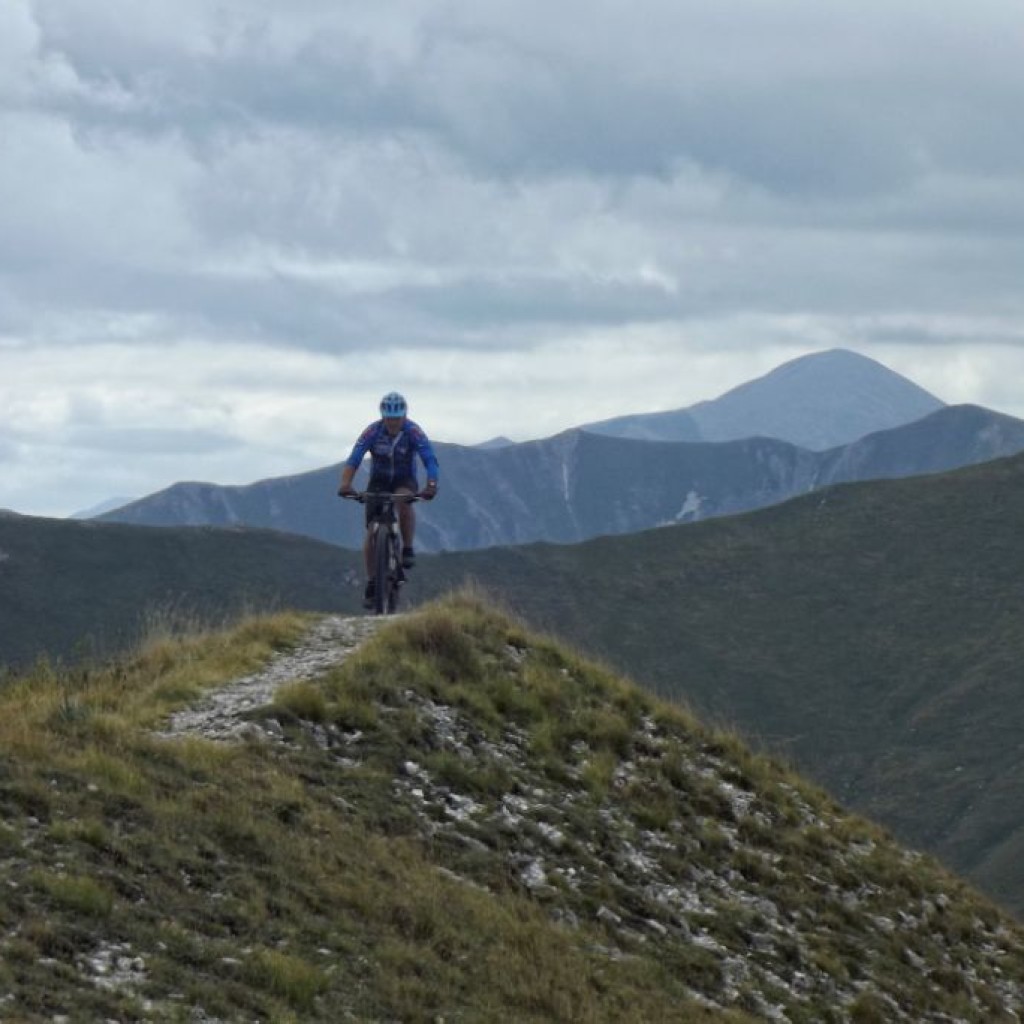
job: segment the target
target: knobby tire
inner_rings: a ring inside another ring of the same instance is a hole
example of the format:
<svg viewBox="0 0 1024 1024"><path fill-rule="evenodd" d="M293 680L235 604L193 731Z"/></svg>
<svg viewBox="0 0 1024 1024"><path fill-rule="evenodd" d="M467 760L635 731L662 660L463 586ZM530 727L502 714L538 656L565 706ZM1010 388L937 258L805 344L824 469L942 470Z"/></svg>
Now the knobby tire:
<svg viewBox="0 0 1024 1024"><path fill-rule="evenodd" d="M395 613L398 607L401 581L401 560L399 547L394 541L389 539L389 547L392 553L392 557L390 561L390 582L387 607L389 615Z"/></svg>
<svg viewBox="0 0 1024 1024"><path fill-rule="evenodd" d="M375 561L376 569L375 604L375 614L380 615L387 614L393 607L392 590L394 582L392 572L389 565L390 559L391 540L388 530L378 526L375 537Z"/></svg>
<svg viewBox="0 0 1024 1024"><path fill-rule="evenodd" d="M389 564L389 585L387 599L387 613L392 614L396 612L398 607L402 576L400 544L395 534L388 534L388 549L390 553Z"/></svg>

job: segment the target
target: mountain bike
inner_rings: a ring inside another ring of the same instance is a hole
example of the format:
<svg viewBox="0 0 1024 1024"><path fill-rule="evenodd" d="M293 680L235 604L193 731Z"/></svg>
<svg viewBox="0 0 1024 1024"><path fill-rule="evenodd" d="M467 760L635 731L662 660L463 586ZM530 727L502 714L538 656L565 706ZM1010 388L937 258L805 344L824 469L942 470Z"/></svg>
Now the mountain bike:
<svg viewBox="0 0 1024 1024"><path fill-rule="evenodd" d="M363 504L374 502L376 506L367 528L370 533L370 565L374 567L375 579L374 602L374 613L378 615L393 614L398 608L400 589L406 581L406 575L402 563L402 539L396 512L396 505L403 502L410 503L420 500L418 495L409 493L369 492L357 492L346 496Z"/></svg>

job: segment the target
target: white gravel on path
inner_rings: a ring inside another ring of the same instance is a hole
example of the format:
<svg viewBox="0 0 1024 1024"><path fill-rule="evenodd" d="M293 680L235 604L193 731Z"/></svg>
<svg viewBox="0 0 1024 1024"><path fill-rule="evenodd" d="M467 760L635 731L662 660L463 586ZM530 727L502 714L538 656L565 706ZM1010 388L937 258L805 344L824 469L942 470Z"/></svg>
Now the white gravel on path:
<svg viewBox="0 0 1024 1024"><path fill-rule="evenodd" d="M262 671L232 681L205 696L200 702L173 715L166 728L157 734L169 738L193 734L216 740L239 739L248 724L241 716L250 710L270 704L277 689L284 685L312 678L341 663L385 622L387 618L327 616L299 641L295 648L276 655Z"/></svg>

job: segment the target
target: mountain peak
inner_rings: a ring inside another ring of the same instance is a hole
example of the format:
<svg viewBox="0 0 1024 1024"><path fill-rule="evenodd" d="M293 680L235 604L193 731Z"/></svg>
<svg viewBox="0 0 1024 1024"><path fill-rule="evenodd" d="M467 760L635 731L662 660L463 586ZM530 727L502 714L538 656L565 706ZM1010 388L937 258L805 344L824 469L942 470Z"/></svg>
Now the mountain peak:
<svg viewBox="0 0 1024 1024"><path fill-rule="evenodd" d="M896 379L909 386L912 391L926 395L939 406L943 403L912 382L875 359L849 349L833 348L799 356L781 364L765 374L728 390L716 399L697 403L692 410L717 403L730 396L741 393L761 390L769 384L785 383L790 386L824 385L839 391L853 381L864 381L877 384Z"/></svg>
<svg viewBox="0 0 1024 1024"><path fill-rule="evenodd" d="M763 376L737 386L716 399L698 404L689 409L705 440L722 441L760 434L784 440L812 450L822 450L853 442L867 434L904 425L941 408L943 403L918 385L875 360L847 349L833 349L803 356L783 364Z"/></svg>
<svg viewBox="0 0 1024 1024"><path fill-rule="evenodd" d="M903 426L943 407L943 403L918 385L875 360L851 350L835 348L797 357L758 377L737 386L714 399L673 411L630 415L587 425L585 429L595 433L650 440L729 441L759 436L772 438L817 451L851 443L868 434Z"/></svg>
<svg viewBox="0 0 1024 1024"><path fill-rule="evenodd" d="M512 446L515 442L503 435L499 435L472 446L481 450L490 450Z"/></svg>

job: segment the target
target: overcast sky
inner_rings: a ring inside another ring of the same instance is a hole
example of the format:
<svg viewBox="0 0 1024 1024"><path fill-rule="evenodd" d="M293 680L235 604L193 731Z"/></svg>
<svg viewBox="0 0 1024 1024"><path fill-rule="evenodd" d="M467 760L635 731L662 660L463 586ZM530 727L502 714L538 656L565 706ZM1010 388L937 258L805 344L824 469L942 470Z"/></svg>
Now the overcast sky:
<svg viewBox="0 0 1024 1024"><path fill-rule="evenodd" d="M803 353L842 345L876 358L949 402L971 401L1024 417L1024 5L1018 0L978 0L968 5L917 0L297 0L3 0L0 4L0 508L61 516L113 496L140 496L182 479L240 483L317 468L341 460L387 390L405 391L414 416L436 440L476 443L499 433L523 440L617 414L681 407L716 395Z"/></svg>

